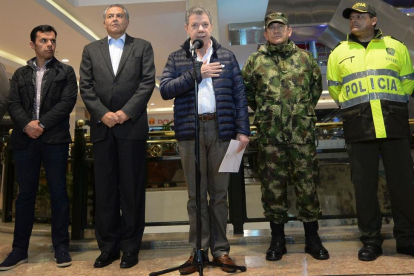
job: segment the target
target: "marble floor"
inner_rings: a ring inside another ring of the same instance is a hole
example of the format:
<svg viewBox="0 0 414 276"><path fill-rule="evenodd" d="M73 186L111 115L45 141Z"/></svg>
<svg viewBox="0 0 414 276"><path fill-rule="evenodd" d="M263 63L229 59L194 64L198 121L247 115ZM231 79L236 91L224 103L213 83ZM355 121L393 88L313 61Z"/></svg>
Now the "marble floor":
<svg viewBox="0 0 414 276"><path fill-rule="evenodd" d="M247 266L247 271L234 273L234 275L257 276L291 276L366 275L414 275L414 258L396 253L395 248L395 241L391 236L392 226L387 226L382 229L386 238L383 247L384 254L375 261L371 262L362 262L357 260L357 251L361 245L358 239L358 232L355 226L348 226L344 227L322 227L320 231L325 247L330 251L331 259L324 261L318 261L304 253L303 234L303 229L287 229L288 243L287 247L288 253L278 262L269 262L265 260L264 253L267 249L270 236L270 230L246 231L244 235L233 235L230 231L228 235L231 246L231 255L238 265ZM65 268L57 268L53 260L53 252L47 226L36 226L32 237L29 252L29 262L21 265L10 271L0 272L0 275L89 275L148 275L152 272L180 265L189 257L190 249L186 244L186 233L152 234L145 234L143 246L139 256L139 264L131 269L119 269L119 260L107 267L94 270L93 265L95 258L99 255L93 235L93 231L86 231L84 240L72 243L70 249L73 260L72 266ZM4 258L11 249L12 237L12 225L0 224L0 259ZM205 267L202 275L232 275L213 267ZM179 272L175 271L164 275L179 275ZM198 271L191 275L199 275Z"/></svg>

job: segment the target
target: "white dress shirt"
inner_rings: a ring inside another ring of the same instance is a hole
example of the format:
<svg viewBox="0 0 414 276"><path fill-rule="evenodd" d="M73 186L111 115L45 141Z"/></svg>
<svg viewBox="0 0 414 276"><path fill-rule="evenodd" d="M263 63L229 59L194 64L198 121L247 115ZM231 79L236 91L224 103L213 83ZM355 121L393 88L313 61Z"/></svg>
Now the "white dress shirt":
<svg viewBox="0 0 414 276"><path fill-rule="evenodd" d="M126 34L124 33L119 39L115 39L109 36L108 37L109 50L110 54L111 62L114 74L116 75L118 70L119 65L123 51L124 46L125 42Z"/></svg>
<svg viewBox="0 0 414 276"><path fill-rule="evenodd" d="M41 92L44 74L46 71L46 66L50 60L47 60L43 66L42 68L39 68L36 63L36 60L34 60L33 64L35 65L36 75L36 88L35 86L36 91L36 95L35 112L35 118L32 119L38 120L39 118L40 113L41 97Z"/></svg>
<svg viewBox="0 0 414 276"><path fill-rule="evenodd" d="M216 103L215 94L212 81L212 78L203 78L201 82L198 87L199 87L198 94L198 114L216 113ZM210 39L210 45L205 54L201 59L198 55L196 60L202 62L207 60L206 64L209 64L213 51L212 45L212 41Z"/></svg>

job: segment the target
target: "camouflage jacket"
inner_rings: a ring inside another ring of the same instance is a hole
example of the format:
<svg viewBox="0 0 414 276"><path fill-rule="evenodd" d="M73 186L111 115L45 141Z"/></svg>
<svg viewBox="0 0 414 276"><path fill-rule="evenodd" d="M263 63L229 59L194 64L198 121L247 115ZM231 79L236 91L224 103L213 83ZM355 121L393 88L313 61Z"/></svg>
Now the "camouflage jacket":
<svg viewBox="0 0 414 276"><path fill-rule="evenodd" d="M314 127L316 118L314 109L322 92L322 82L321 71L315 60L310 53L297 47L293 42L289 41L288 45L272 45L268 44L261 46L259 50L251 55L246 62L242 72L246 87L246 94L249 106L255 111L255 119L254 123L258 129L258 135L261 143L300 144L314 143Z"/></svg>

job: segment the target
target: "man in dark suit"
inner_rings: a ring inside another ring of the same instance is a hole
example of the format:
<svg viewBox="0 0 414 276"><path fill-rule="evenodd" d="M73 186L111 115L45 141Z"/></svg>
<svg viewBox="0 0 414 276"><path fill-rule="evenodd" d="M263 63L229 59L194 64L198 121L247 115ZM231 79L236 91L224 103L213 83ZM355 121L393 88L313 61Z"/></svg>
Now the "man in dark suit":
<svg viewBox="0 0 414 276"><path fill-rule="evenodd" d="M146 109L155 85L155 69L153 59L153 52L151 44L144 40L131 37L125 33L129 23L129 16L127 10L121 5L111 5L104 11L104 26L108 33L108 37L90 44L84 48L80 70L80 87L81 95L86 106L91 115L91 139L93 146L95 177L95 232L101 254L95 261L94 267L98 268L107 266L117 259L121 249L123 253L120 268L128 268L138 264L138 256L145 224L146 149L146 141L148 137L148 123Z"/></svg>
<svg viewBox="0 0 414 276"><path fill-rule="evenodd" d="M30 35L31 40L30 46L36 52L36 57L28 61L26 66L19 68L12 77L8 108L10 116L14 123L14 127L9 143L14 152L19 191L16 203L15 227L12 251L0 265L0 270L9 270L20 264L27 262L29 242L34 220L34 210L39 181L39 174L42 161L45 170L51 198L52 212L52 240L55 253L55 260L59 268L71 265L71 258L68 252L69 240L68 226L69 222L69 202L66 187L66 173L69 145L71 138L69 130L69 116L76 102L78 88L76 81L76 76L72 67L58 61L54 56L56 44L56 31L52 26L42 25L33 29Z"/></svg>

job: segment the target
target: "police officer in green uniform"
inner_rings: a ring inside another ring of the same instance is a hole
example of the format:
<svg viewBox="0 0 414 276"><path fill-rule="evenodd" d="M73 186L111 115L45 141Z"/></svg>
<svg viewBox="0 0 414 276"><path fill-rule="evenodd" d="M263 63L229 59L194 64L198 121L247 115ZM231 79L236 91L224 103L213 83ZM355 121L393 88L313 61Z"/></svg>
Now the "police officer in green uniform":
<svg viewBox="0 0 414 276"><path fill-rule="evenodd" d="M351 165L351 177L355 190L358 224L363 245L357 254L360 261L372 261L382 254L382 245L383 239L380 233L382 221L377 195L378 189L378 170L380 155L385 168L386 178L391 200L391 206L394 222L394 234L398 253L414 256L414 196L413 161L410 151L410 133L407 104L414 87L414 72L408 51L404 44L393 38L382 34L381 30L376 30L377 16L375 8L368 2L359 2L343 11L343 17L349 19L350 31L346 41L341 42L332 52L329 58L327 74L329 91L332 97L341 107L343 120L344 133Z"/></svg>
<svg viewBox="0 0 414 276"><path fill-rule="evenodd" d="M249 57L242 71L246 87L246 94L249 106L255 111L255 124L258 130L258 151L259 173L262 186L262 202L265 217L269 219L272 232L272 238L270 246L266 253L266 260L273 261L281 260L283 254L287 254L284 226L288 219L287 185L290 183L294 185L297 198L298 218L304 225L306 241L305 252L319 260L329 259L329 253L323 246L318 234L318 219L321 214L320 206L316 190L318 179L318 163L316 157L314 130L316 119L314 109L322 91L322 82L321 71L316 62L310 53L299 48L289 39L292 33L292 29L289 25L286 16L282 13L273 13L265 16L265 36L267 43Z"/></svg>

